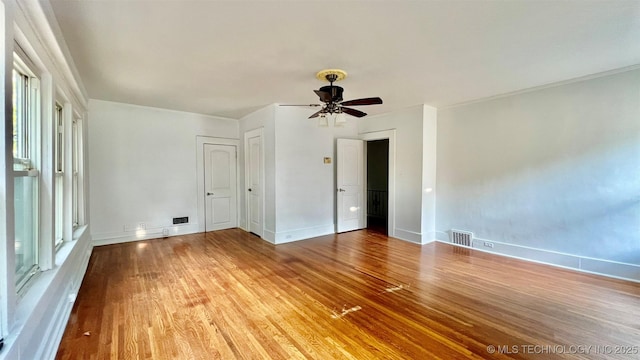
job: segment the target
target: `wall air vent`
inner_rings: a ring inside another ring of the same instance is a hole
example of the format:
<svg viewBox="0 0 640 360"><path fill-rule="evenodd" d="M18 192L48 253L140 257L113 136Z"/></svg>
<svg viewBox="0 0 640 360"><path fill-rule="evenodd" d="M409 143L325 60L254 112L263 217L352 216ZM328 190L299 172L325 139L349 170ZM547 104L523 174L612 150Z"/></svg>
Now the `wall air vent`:
<svg viewBox="0 0 640 360"><path fill-rule="evenodd" d="M451 243L462 246L471 247L472 245L473 233L471 232L451 229L449 233Z"/></svg>
<svg viewBox="0 0 640 360"><path fill-rule="evenodd" d="M187 217L176 217L174 218L173 219L173 224L185 224L189 222L189 218Z"/></svg>

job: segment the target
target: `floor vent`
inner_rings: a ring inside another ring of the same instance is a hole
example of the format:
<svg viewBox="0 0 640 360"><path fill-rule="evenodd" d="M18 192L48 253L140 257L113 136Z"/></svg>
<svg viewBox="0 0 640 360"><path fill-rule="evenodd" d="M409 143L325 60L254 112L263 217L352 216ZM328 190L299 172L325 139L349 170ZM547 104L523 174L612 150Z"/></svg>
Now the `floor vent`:
<svg viewBox="0 0 640 360"><path fill-rule="evenodd" d="M450 232L450 241L454 244L469 247L473 246L472 245L473 234L472 232L457 230L453 230L453 228Z"/></svg>

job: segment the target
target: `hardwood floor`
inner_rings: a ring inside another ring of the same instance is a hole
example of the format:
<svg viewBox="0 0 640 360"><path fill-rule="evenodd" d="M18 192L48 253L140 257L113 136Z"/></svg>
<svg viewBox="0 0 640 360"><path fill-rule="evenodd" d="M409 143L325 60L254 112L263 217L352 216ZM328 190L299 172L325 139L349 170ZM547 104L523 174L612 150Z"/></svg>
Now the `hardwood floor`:
<svg viewBox="0 0 640 360"><path fill-rule="evenodd" d="M57 359L420 359L587 358L591 359L638 358L640 342L640 284L610 279L521 261L438 243L419 246L364 230L275 246L241 230L234 229L215 232L99 247L95 248L83 283L57 355Z"/></svg>

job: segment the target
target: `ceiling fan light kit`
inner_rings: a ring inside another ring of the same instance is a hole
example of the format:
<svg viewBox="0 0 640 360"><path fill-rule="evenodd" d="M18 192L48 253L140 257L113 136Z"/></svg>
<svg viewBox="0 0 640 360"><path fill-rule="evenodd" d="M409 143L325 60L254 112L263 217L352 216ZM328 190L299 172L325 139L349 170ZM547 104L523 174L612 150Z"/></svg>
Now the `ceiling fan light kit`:
<svg viewBox="0 0 640 360"><path fill-rule="evenodd" d="M318 117L318 127L327 127L329 126L328 117L325 115L327 114L322 114L322 115Z"/></svg>
<svg viewBox="0 0 640 360"><path fill-rule="evenodd" d="M340 69L326 69L319 71L315 77L322 81L328 81L330 85L321 87L319 90L313 90L324 104L296 105L283 105L286 106L321 106L322 108L310 116L309 119L318 117L318 126L324 127L328 126L327 115L334 115L334 126L339 127L343 126L346 122L346 118L345 114L357 117L363 117L368 114L358 110L346 106L354 106L375 105L383 103L382 99L378 97L365 98L343 101L343 96L344 89L332 83L342 80L347 77L347 72Z"/></svg>
<svg viewBox="0 0 640 360"><path fill-rule="evenodd" d="M334 126L339 127L343 127L346 122L347 122L346 117L343 112L338 112L340 113L337 113L334 119Z"/></svg>

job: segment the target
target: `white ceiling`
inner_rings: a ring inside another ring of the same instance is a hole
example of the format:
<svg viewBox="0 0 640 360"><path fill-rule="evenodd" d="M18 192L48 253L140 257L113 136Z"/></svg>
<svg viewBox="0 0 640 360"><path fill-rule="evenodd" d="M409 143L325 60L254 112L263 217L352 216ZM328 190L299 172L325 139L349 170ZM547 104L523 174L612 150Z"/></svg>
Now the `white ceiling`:
<svg viewBox="0 0 640 360"><path fill-rule="evenodd" d="M381 96L385 104L358 108L373 115L423 103L440 107L628 66L640 63L640 1L257 1L155 0L83 1L51 0L52 6L78 70L91 98L237 118L270 103L318 103L317 96L311 91L325 85L315 78L315 72L325 68L341 68L349 73L348 78L337 84L345 88L344 99Z"/></svg>

